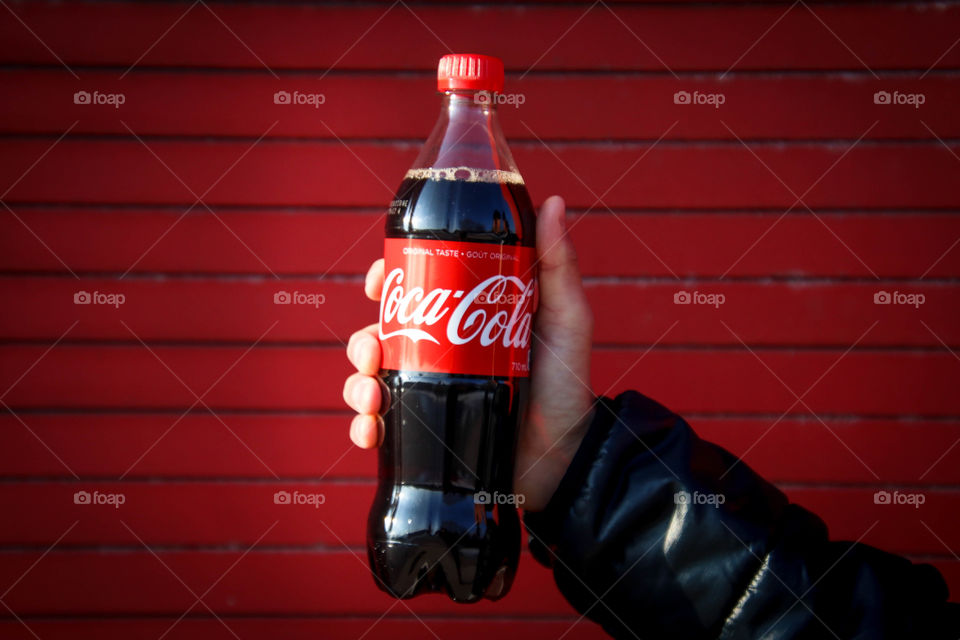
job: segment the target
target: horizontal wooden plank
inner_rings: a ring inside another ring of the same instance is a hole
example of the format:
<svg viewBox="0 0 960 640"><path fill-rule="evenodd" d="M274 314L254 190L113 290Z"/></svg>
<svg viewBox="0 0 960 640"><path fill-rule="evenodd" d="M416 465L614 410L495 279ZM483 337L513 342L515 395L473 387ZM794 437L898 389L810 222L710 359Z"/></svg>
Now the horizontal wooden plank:
<svg viewBox="0 0 960 640"><path fill-rule="evenodd" d="M960 485L960 425L953 422L903 421L826 418L821 422L811 416L801 421L789 418L739 419L698 416L688 420L700 437L723 446L770 481L785 483L875 483L879 481L884 483Z"/></svg>
<svg viewBox="0 0 960 640"><path fill-rule="evenodd" d="M60 542L59 548L95 545L122 546L138 545L137 536L150 545L252 545L272 523L278 522L260 542L266 546L287 545L324 546L329 551L343 550L341 546L364 547L366 538L366 520L375 489L373 484L259 482L255 483L93 483L0 484L0 504L12 515L11 520L0 535L0 545L15 546L49 544L76 520L78 525ZM274 495L285 490L296 500L311 501L303 504L276 504ZM75 504L85 498L82 491L89 496L90 504ZM345 451L346 444L335 448Z"/></svg>
<svg viewBox="0 0 960 640"><path fill-rule="evenodd" d="M40 359L45 347L0 347L0 368L4 389L10 386L34 363L38 364L6 395L5 402L11 406L23 406L94 407L105 403L117 407L189 408L200 396L206 406L226 408L237 401L236 408L257 409L283 408L297 410L344 408L340 387L350 368L343 348L260 347L251 349L232 347L206 348L104 346L92 348L62 345ZM271 327L271 322L264 325L264 332Z"/></svg>
<svg viewBox="0 0 960 640"><path fill-rule="evenodd" d="M954 393L958 362L954 355L946 352L855 350L844 356L841 350L756 349L753 355L742 348L707 349L595 349L592 366L592 383L596 392L611 393L630 388L640 389L680 413L703 412L761 413L808 412L785 385L798 395L813 387L803 400L814 412L832 414L931 416L956 416L960 411L960 398ZM46 345L0 347L0 388L11 388L3 400L13 408L143 408L186 409L195 403L197 394L211 408L313 410L342 408L341 386L350 369L342 348L301 348L285 346L227 347L134 346L124 345L90 346L60 345L50 351Z"/></svg>
<svg viewBox="0 0 960 640"><path fill-rule="evenodd" d="M250 545L257 541L271 523L278 522L261 540L261 545L323 545L335 551L343 545L362 548L366 539L366 522L375 486L332 483L106 483L70 482L0 485L0 506L11 518L0 534L0 546L47 546L75 521L77 525L58 545L59 550L93 545L138 546L138 537L149 545ZM944 553L943 543L952 548L960 547L960 533L955 526L955 515L960 505L960 492L922 488L884 487L866 488L790 488L787 493L791 500L816 512L829 524L833 538L858 540L869 529L863 541L892 551L926 554ZM274 495L281 490L318 504L275 504ZM75 504L79 491L91 495L92 504ZM891 504L877 503L876 491L888 491ZM924 527L924 523L936 532L942 543Z"/></svg>
<svg viewBox="0 0 960 640"><path fill-rule="evenodd" d="M395 601L378 590L368 569L365 555L354 552L320 553L289 551L263 552L255 550L241 557L245 550L218 552L157 552L155 556L147 551L84 553L52 551L28 573L4 599L8 606L22 616L50 614L85 614L180 615L197 600L194 595L212 589L202 600L217 614L307 615L378 616L393 605ZM403 614L455 616L559 615L567 618L575 613L556 588L551 573L524 554L511 592L500 601L475 603L469 610L441 595L423 596L395 606L391 612ZM11 584L38 558L40 553L0 553L0 579L5 586ZM263 531L272 524L265 521Z"/></svg>
<svg viewBox="0 0 960 640"><path fill-rule="evenodd" d="M960 289L957 285L892 282L867 283L741 282L620 283L593 281L585 285L596 320L595 344L654 344L662 337L665 322L678 324L661 340L661 344L740 344L740 339L755 345L828 345L846 347L856 342L875 321L879 324L862 339L861 345L909 345L941 348L942 342L960 346L960 327L951 320L960 315ZM74 319L80 322L70 334L70 340L171 341L255 341L275 321L277 326L263 339L265 343L282 341L344 343L354 331L377 320L378 307L363 295L361 280L189 279L152 278L148 279L0 278L0 305L12 310L0 319L0 337L15 340L55 340ZM876 305L874 296L883 292L897 296L897 304ZM86 294L96 303L77 305L74 297ZM274 297L286 293L294 304L277 304ZM688 294L691 304L676 304L686 299ZM723 323L735 328L736 336Z"/></svg>
<svg viewBox="0 0 960 640"><path fill-rule="evenodd" d="M0 451L0 475L12 479L32 476L72 478L71 471L84 479L119 477L126 473L128 478L183 478L206 479L274 478L273 473L285 478L352 478L372 480L376 475L376 454L350 446L347 440L349 414L313 415L265 414L220 414L229 429L209 414L195 412L188 415L127 413L93 414L60 413L52 414L20 413L29 430L9 413L0 414L0 438L6 444ZM826 418L823 424L813 418L733 418L698 416L687 419L699 435L728 449L770 481L792 483L875 483L877 474L884 483L960 485L960 427L955 423L916 420L906 421ZM850 452L864 460L861 465Z"/></svg>
<svg viewBox="0 0 960 640"><path fill-rule="evenodd" d="M264 338L265 342L290 341L344 343L353 332L377 320L378 304L367 299L363 292L363 280L276 280L272 278L222 281L189 279L111 280L28 278L0 279L0 304L18 306L18 311L0 321L0 336L19 338L40 337L45 329L28 329L34 318L57 336L62 333L64 320L87 315L74 338L137 340L121 323L125 323L143 340L256 340L276 321L276 327ZM91 305L75 304L76 292L90 294ZM275 295L290 294L291 304L276 304ZM113 304L99 304L95 300L106 301L110 295L119 296Z"/></svg>
<svg viewBox="0 0 960 640"><path fill-rule="evenodd" d="M179 413L157 414L71 414L21 415L29 430L8 413L0 414L0 438L7 444L0 451L0 475L9 477L44 476L71 476L70 472L45 448L44 443L81 477L118 477L129 471L128 477L273 478L273 473L283 477L333 477L373 478L376 473L376 453L353 447L348 440L349 415L233 414L220 416L230 429L208 413L193 413L182 417ZM933 434L923 442L938 439Z"/></svg>
<svg viewBox="0 0 960 640"><path fill-rule="evenodd" d="M92 211L16 208L17 217L5 210L0 210L0 265L9 270L65 270L57 256L75 271L136 271L277 273L324 274L364 273L371 262L383 253L383 216L369 211L325 213L284 210L237 212L218 210L216 218L201 208L184 216L183 209L117 210L103 209ZM960 234L960 219L958 215L956 225Z"/></svg>
<svg viewBox="0 0 960 640"><path fill-rule="evenodd" d="M805 210L800 213L776 216L729 213L720 215L670 214L633 215L591 214L578 222L571 222L573 238L586 273L593 275L729 275L733 276L810 275L866 276L871 271L879 276L935 277L960 274L960 252L950 248L960 235L960 216L945 214L890 215L871 213L832 214L815 217Z"/></svg>
<svg viewBox="0 0 960 640"><path fill-rule="evenodd" d="M754 350L753 354L735 348L730 350L706 351L683 350L651 352L641 360L641 352L611 351L597 353L593 359L592 382L594 389L605 392L631 388L640 390L682 414L693 412L787 412L808 413L804 406L817 413L884 415L955 415L951 399L959 364L953 354L868 351L852 351L844 357L837 351ZM804 400L789 409L797 401L795 393Z"/></svg>
<svg viewBox="0 0 960 640"><path fill-rule="evenodd" d="M511 69L626 69L661 70L786 68L809 69L869 67L927 69L942 56L937 68L957 67L960 53L952 47L960 11L953 5L829 6L815 8L774 6L616 7L593 6L499 7L383 6L347 7L236 5L209 3L210 10L184 3L132 5L69 3L62 5L32 4L16 7L17 15L68 64L83 65L237 67L369 69L373 68L430 69L447 50L490 51L490 34L496 34L496 51ZM57 63L48 49L9 14L0 21L0 59L13 63ZM77 30L90 36L76 39Z"/></svg>
<svg viewBox="0 0 960 640"><path fill-rule="evenodd" d="M876 79L865 71L861 74L802 74L655 76L617 75L510 75L506 85L511 102L499 109L508 139L659 139L735 139L731 130L744 139L855 139L867 132L866 139L899 138L935 139L956 137L960 131L951 107L958 76L932 74L922 79L887 73ZM76 121L75 133L129 135L125 124L141 135L235 136L258 137L269 129L269 136L422 139L430 132L440 106L433 75L369 73L350 75L285 74L277 78L263 73L201 73L135 72L121 80L116 72L85 72L79 82L61 69L0 71L0 83L19 87L0 106L0 132L60 134ZM120 107L74 103L73 96L75 92L123 95ZM875 104L874 94L882 91L921 96L922 104ZM275 104L274 94L281 91L321 96L308 105ZM676 104L675 94L684 92L720 96L710 105Z"/></svg>
<svg viewBox="0 0 960 640"><path fill-rule="evenodd" d="M103 640L107 638L157 638L161 636L171 640L237 640L233 634L245 639L280 637L290 640L313 640L319 637L331 640L357 640L360 636L396 640L421 640L426 637L455 638L462 640L486 640L492 637L506 638L523 637L569 638L573 640L600 640L608 637L599 626L585 618L543 619L511 618L505 621L494 616L476 617L468 612L461 612L447 618L414 618L399 604L390 614L378 622L375 614L362 618L311 618L283 617L259 618L221 616L222 622L213 618L201 607L171 628L177 617L161 618L71 619L67 620L25 618L30 631L19 622L0 620L0 635L9 640L36 640L30 630L45 640Z"/></svg>
<svg viewBox="0 0 960 640"><path fill-rule="evenodd" d="M592 213L570 212L570 233L578 250L581 269L588 276L721 276L729 271L729 276L870 276L862 262L880 277L960 277L960 249L952 245L960 235L960 215L949 213L820 213L820 220L804 211L780 217L780 212L765 214L737 213ZM298 274L363 274L372 260L382 254L382 214L368 211L217 210L218 218L202 210L182 217L182 209L96 209L15 207L16 216L0 209L0 270L67 273L59 258L74 272L130 272Z"/></svg>
<svg viewBox="0 0 960 640"><path fill-rule="evenodd" d="M752 345L775 344L831 345L846 348L864 336L861 345L924 345L940 348L943 341L951 344L960 343L960 329L952 334L950 319L960 315L960 292L950 286L901 283L816 284L791 282L770 284L702 282L683 282L672 284L592 284L587 288L595 319L597 343L654 344L664 332L664 322L677 321L676 326L662 339L661 344L728 344L739 346L742 340ZM886 294L899 304L875 304L875 296ZM937 331L938 339L923 323ZM60 318L76 316L65 312ZM863 336L875 321L877 325Z"/></svg>
<svg viewBox="0 0 960 640"><path fill-rule="evenodd" d="M960 533L956 525L957 494L937 491L919 487L905 488L892 487L856 489L793 489L786 492L791 500L819 515L828 524L831 539L860 541L892 552L941 555L951 553L943 544L956 549L960 540ZM889 495L890 503L884 503Z"/></svg>
<svg viewBox="0 0 960 640"><path fill-rule="evenodd" d="M591 207L603 193L603 202L612 207L768 208L789 207L808 190L804 200L809 207L906 208L958 208L960 199L951 178L958 169L957 157L938 142L921 144L863 143L849 151L850 144L784 146L759 144L749 150L737 142L701 146L651 145L543 145L536 142L513 144L514 155L537 201L560 185L570 205ZM25 139L0 141L0 184L13 185L6 202L192 204L200 195L208 205L275 205L382 206L389 202L402 176L413 161L418 145L326 142L187 142L150 139L148 148L136 140L65 140L56 145L32 170L23 175L51 146L52 140Z"/></svg>

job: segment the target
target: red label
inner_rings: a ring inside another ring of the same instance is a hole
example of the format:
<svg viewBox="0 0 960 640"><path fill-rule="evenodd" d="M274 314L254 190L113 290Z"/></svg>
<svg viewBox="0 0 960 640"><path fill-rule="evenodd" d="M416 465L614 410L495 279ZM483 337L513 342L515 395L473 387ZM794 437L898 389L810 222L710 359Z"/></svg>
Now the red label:
<svg viewBox="0 0 960 640"><path fill-rule="evenodd" d="M536 280L533 265L535 250L529 247L414 239L385 239L385 280L381 299L379 336L382 349L382 366L386 369L496 376L529 377L532 314L535 310Z"/></svg>

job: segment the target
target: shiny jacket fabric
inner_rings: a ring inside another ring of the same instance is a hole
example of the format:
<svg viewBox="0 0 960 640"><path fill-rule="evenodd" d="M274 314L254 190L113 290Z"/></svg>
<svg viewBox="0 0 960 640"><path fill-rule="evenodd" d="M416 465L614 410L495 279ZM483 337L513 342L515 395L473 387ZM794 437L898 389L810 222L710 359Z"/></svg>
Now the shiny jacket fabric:
<svg viewBox="0 0 960 640"><path fill-rule="evenodd" d="M617 638L698 640L702 639L935 639L960 637L960 605L947 603L948 590L938 571L862 544L828 541L826 525L815 515L794 504L729 452L699 438L681 418L643 395L628 391L614 400L602 399L583 443L546 510L524 516L536 560L553 568L557 585L573 606Z"/></svg>

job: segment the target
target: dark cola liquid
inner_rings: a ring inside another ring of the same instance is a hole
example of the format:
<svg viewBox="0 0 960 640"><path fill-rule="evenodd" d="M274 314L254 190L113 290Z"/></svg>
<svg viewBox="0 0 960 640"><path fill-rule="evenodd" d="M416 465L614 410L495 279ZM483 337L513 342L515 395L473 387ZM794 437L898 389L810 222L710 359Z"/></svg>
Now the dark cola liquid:
<svg viewBox="0 0 960 640"><path fill-rule="evenodd" d="M529 379L384 370L379 374L390 394L390 405L384 416L385 438L379 452L378 487L368 521L368 550L377 585L395 597L406 598L425 592L443 592L457 602L473 602L483 598L496 599L506 594L514 578L520 549L520 516L512 504L476 504L477 491L510 496L519 422L525 408ZM403 181L386 219L387 238L418 238L507 245L534 246L535 212L523 184L409 177Z"/></svg>

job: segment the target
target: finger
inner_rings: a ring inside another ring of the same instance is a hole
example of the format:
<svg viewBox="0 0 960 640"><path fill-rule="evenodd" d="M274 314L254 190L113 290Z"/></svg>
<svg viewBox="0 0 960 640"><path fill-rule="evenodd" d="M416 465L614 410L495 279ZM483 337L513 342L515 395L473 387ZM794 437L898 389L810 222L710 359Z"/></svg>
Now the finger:
<svg viewBox="0 0 960 640"><path fill-rule="evenodd" d="M564 201L558 196L551 196L542 204L537 220L537 247L539 263L539 278L541 310L549 315L551 321L562 321L566 323L590 323L590 312L583 286L574 246L567 232Z"/></svg>
<svg viewBox="0 0 960 640"><path fill-rule="evenodd" d="M375 448L382 442L384 425L379 415L371 414L360 414L355 416L352 420L350 428L350 439L358 446L365 449Z"/></svg>
<svg viewBox="0 0 960 640"><path fill-rule="evenodd" d="M384 261L382 258L373 262L366 275L364 288L366 296L370 299L376 301L380 301L383 286L384 276Z"/></svg>
<svg viewBox="0 0 960 640"><path fill-rule="evenodd" d="M381 352L378 337L378 324L372 324L352 334L347 344L347 355L349 360L361 374L370 375L376 374L380 368Z"/></svg>
<svg viewBox="0 0 960 640"><path fill-rule="evenodd" d="M382 403L382 396L380 384L375 377L358 373L353 374L346 379L343 390L343 398L347 405L355 411L362 414L374 414L379 411Z"/></svg>

